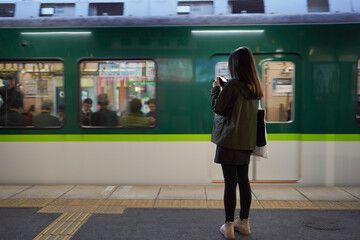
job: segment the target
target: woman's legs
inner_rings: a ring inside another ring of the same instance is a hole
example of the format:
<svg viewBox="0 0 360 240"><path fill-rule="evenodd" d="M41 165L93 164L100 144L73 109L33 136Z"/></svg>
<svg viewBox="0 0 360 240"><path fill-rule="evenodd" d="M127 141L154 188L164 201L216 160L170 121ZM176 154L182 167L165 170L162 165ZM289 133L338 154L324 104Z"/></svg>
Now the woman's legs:
<svg viewBox="0 0 360 240"><path fill-rule="evenodd" d="M225 184L224 199L225 214L226 222L230 222L234 221L234 213L236 206L236 188L237 184L239 184L241 208L240 213L240 219L248 218L249 214L249 211L251 203L251 190L248 177L248 170L249 166L248 164L244 165L229 165L221 164L222 168L224 177Z"/></svg>
<svg viewBox="0 0 360 240"><path fill-rule="evenodd" d="M226 223L227 222L233 222L234 220L234 213L236 205L236 195L237 177L237 173L236 166L234 165L229 165L221 164L222 167L225 185L224 198L225 218Z"/></svg>
<svg viewBox="0 0 360 240"><path fill-rule="evenodd" d="M247 219L249 215L249 213L251 202L252 195L248 176L248 171L249 165L247 164L245 165L238 165L237 168L237 180L239 185L240 197L240 220Z"/></svg>

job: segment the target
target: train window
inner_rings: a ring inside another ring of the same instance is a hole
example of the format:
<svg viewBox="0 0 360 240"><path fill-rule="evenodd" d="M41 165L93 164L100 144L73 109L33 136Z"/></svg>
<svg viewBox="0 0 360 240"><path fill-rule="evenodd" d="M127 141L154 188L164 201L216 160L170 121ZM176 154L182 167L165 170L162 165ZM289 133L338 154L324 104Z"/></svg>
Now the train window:
<svg viewBox="0 0 360 240"><path fill-rule="evenodd" d="M0 17L14 17L15 11L15 4L0 4Z"/></svg>
<svg viewBox="0 0 360 240"><path fill-rule="evenodd" d="M359 128L360 126L360 59L358 60L357 71L357 83L356 100L356 123Z"/></svg>
<svg viewBox="0 0 360 240"><path fill-rule="evenodd" d="M329 4L328 0L307 0L308 10L308 12L329 12Z"/></svg>
<svg viewBox="0 0 360 240"><path fill-rule="evenodd" d="M65 117L64 84L64 66L62 62L57 60L55 61L10 61L0 61L0 127L36 127L40 128L53 127L59 127L64 124Z"/></svg>
<svg viewBox="0 0 360 240"><path fill-rule="evenodd" d="M210 15L214 13L214 9L213 4L215 4L211 1L178 1L178 6L177 11L179 15L186 15L184 14L193 15Z"/></svg>
<svg viewBox="0 0 360 240"><path fill-rule="evenodd" d="M231 10L232 8L231 13L235 14L240 13L264 13L264 1L262 0L240 0L242 1L236 0L228 0Z"/></svg>
<svg viewBox="0 0 360 240"><path fill-rule="evenodd" d="M124 3L120 2L122 3L90 3L89 8L89 16L119 16L124 14Z"/></svg>
<svg viewBox="0 0 360 240"><path fill-rule="evenodd" d="M40 12L39 16L42 17L71 17L75 16L75 4L73 3L42 3L40 7Z"/></svg>
<svg viewBox="0 0 360 240"><path fill-rule="evenodd" d="M263 80L265 92L264 102L266 110L266 120L269 122L288 122L294 120L294 106L293 102L294 98L294 72L295 66L293 62L285 61L273 61L269 62L265 62L263 65Z"/></svg>
<svg viewBox="0 0 360 240"><path fill-rule="evenodd" d="M81 111L80 124L84 127L102 126L103 127L117 127L134 128L153 127L156 122L156 104L155 63L151 60L84 60L79 63L80 71L80 90L82 110Z"/></svg>
<svg viewBox="0 0 360 240"><path fill-rule="evenodd" d="M215 75L214 77L220 76L224 76L227 79L231 79L230 73L228 71L228 62L218 62L217 64L216 62L215 69Z"/></svg>

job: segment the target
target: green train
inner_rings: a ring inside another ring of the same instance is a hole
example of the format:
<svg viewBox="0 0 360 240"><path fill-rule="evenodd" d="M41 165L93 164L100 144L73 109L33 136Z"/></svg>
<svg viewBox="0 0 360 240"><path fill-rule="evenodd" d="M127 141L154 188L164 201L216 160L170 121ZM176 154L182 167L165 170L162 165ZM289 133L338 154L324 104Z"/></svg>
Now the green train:
<svg viewBox="0 0 360 240"><path fill-rule="evenodd" d="M227 61L229 53L241 46L248 46L255 55L265 92L262 104L266 112L269 159L253 158L250 165L250 180L255 183L334 186L357 185L360 181L360 48L360 14L255 15L188 17L94 17L67 19L45 18L23 22L18 19L0 19L0 184L92 184L193 185L214 184L222 181L221 168L213 162L215 147L210 141L214 114L211 110L210 93L213 79L219 75L228 76Z"/></svg>

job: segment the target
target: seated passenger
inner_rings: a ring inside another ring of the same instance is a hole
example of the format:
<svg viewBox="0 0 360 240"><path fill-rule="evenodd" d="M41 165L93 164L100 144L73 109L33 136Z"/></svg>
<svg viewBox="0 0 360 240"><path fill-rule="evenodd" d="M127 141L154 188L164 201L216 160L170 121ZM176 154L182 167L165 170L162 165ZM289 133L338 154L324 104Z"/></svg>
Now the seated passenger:
<svg viewBox="0 0 360 240"><path fill-rule="evenodd" d="M91 121L91 117L93 113L91 110L92 104L93 102L91 98L85 98L83 102L82 121L82 125L85 126L89 126Z"/></svg>
<svg viewBox="0 0 360 240"><path fill-rule="evenodd" d="M58 118L52 115L51 114L51 113L53 109L53 102L50 100L44 100L41 107L42 111L41 113L35 116L33 116L32 121L33 126L38 127L43 127L60 126L60 122Z"/></svg>
<svg viewBox="0 0 360 240"><path fill-rule="evenodd" d="M24 117L24 122L25 126L32 126L32 120L33 112L35 111L35 107L36 106L32 105L30 106L26 109L24 111L22 114Z"/></svg>
<svg viewBox="0 0 360 240"><path fill-rule="evenodd" d="M148 105L150 109L151 110L147 113L143 115L146 117L154 117L152 118L156 119L156 103L155 99L151 99L148 101Z"/></svg>
<svg viewBox="0 0 360 240"><path fill-rule="evenodd" d="M120 118L119 123L120 126L149 126L152 124L151 119L147 117L143 117L141 112L140 110L142 106L141 102L140 100L136 98L129 102L129 112L125 113L125 115L124 116Z"/></svg>
<svg viewBox="0 0 360 240"><path fill-rule="evenodd" d="M20 113L20 109L18 108L11 108L1 114L0 119L0 126L23 126L25 125L24 116Z"/></svg>
<svg viewBox="0 0 360 240"><path fill-rule="evenodd" d="M105 93L103 93L98 95L98 103L101 107L101 109L91 115L91 126L117 126L118 119L117 118L116 112L108 109L109 100L108 99L108 95Z"/></svg>

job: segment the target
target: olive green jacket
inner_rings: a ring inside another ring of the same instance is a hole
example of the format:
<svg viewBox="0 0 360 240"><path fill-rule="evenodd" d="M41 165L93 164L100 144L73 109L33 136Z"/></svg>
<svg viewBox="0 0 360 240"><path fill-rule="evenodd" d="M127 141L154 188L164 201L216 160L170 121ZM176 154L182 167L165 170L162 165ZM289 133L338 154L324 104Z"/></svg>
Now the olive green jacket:
<svg viewBox="0 0 360 240"><path fill-rule="evenodd" d="M250 98L250 91L244 83L236 79L231 79L221 92L220 87L213 87L211 93L212 109L215 114L214 122L211 139L212 142L220 146L237 150L254 150L256 146L257 122L257 113L259 100Z"/></svg>
<svg viewBox="0 0 360 240"><path fill-rule="evenodd" d="M129 126L133 127L140 126L138 127L145 126L150 126L150 121L148 117L144 117L139 113L129 113L131 112L127 113L122 117L119 120L119 125L122 126Z"/></svg>

